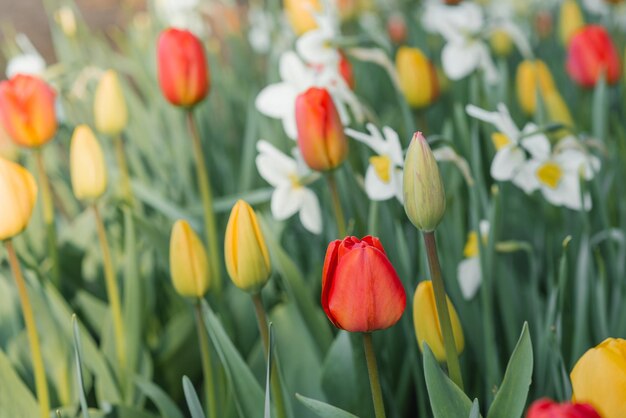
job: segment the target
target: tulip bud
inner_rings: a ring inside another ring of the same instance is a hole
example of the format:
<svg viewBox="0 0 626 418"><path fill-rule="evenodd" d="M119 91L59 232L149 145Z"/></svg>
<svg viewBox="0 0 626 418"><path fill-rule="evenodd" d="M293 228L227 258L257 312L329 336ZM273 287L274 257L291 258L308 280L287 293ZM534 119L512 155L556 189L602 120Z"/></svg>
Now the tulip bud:
<svg viewBox="0 0 626 418"><path fill-rule="evenodd" d="M189 31L171 28L162 32L159 38L157 50L158 68L158 78L162 92L167 100L174 105L186 107L191 107L205 98L209 90L210 84L208 68L203 47L199 39Z"/></svg>
<svg viewBox="0 0 626 418"><path fill-rule="evenodd" d="M544 100L547 93L556 90L555 83L548 67L542 60L530 60L528 59L521 62L518 67L516 77L516 85L518 100L523 111L529 115L533 115L536 110L536 100L538 91Z"/></svg>
<svg viewBox="0 0 626 418"><path fill-rule="evenodd" d="M100 197L105 192L107 184L107 172L103 153L99 143L92 131L87 125L80 125L75 128L71 141L70 150L70 167L71 181L74 194L78 200L94 200Z"/></svg>
<svg viewBox="0 0 626 418"><path fill-rule="evenodd" d="M126 127L128 118L126 102L122 90L117 74L114 70L107 70L101 78L96 89L94 101L94 110L95 126L98 131L107 135L114 136L119 135Z"/></svg>
<svg viewBox="0 0 626 418"><path fill-rule="evenodd" d="M297 97L295 106L297 130L297 142L303 158L307 165L314 170L321 171L331 170L341 165L347 156L348 150L348 142L344 133L342 122L330 95L326 89L312 87Z"/></svg>
<svg viewBox="0 0 626 418"><path fill-rule="evenodd" d="M616 49L608 33L604 27L597 25L588 25L573 36L570 41L567 53L566 69L569 75L575 82L584 87L593 87L597 83L602 75L608 84L615 84L619 79L621 70L619 57Z"/></svg>
<svg viewBox="0 0 626 418"><path fill-rule="evenodd" d="M9 135L16 144L25 147L40 147L52 139L57 129L57 123L55 115L55 92L43 80L31 75L18 74L9 80L0 82L0 120Z"/></svg>
<svg viewBox="0 0 626 418"><path fill-rule="evenodd" d="M429 232L434 230L443 218L446 206L445 193L437 163L428 143L421 132L416 132L408 149L405 160L403 184L404 192L404 203L406 214L414 225L423 232Z"/></svg>
<svg viewBox="0 0 626 418"><path fill-rule="evenodd" d="M192 229L187 221L179 220L173 225L170 242L170 269L172 281L175 289L181 296L202 298L209 288L210 284L208 260L205 249L200 239Z"/></svg>
<svg viewBox="0 0 626 418"><path fill-rule="evenodd" d="M350 89L354 90L355 85L355 81L353 72L353 68L351 63L343 52L340 52L340 57L338 65L338 69L339 73Z"/></svg>
<svg viewBox="0 0 626 418"><path fill-rule="evenodd" d="M559 31L562 44L567 46L573 35L584 26L585 22L580 8L576 0L564 0L561 5L559 17Z"/></svg>
<svg viewBox="0 0 626 418"><path fill-rule="evenodd" d="M400 87L408 103L413 107L419 108L427 106L434 102L438 98L439 91L437 75L434 67L428 58L418 48L403 47L399 47L396 57L396 68L400 83Z"/></svg>
<svg viewBox="0 0 626 418"><path fill-rule="evenodd" d="M314 13L321 11L321 5L319 0L285 0L284 5L284 10L288 20L295 34L299 36L306 32L317 28L317 23L314 17Z"/></svg>
<svg viewBox="0 0 626 418"><path fill-rule="evenodd" d="M608 338L597 346L588 350L577 362L570 375L573 393L572 398L577 402L584 402L593 405L600 415L604 418L622 418L626 409L626 367L626 340L618 338Z"/></svg>
<svg viewBox="0 0 626 418"><path fill-rule="evenodd" d="M368 332L388 328L394 325L401 317L406 305L406 293L378 238L367 236L360 240L355 237L348 237L330 243L327 250L323 270L321 304L330 321L337 327L352 332Z"/></svg>
<svg viewBox="0 0 626 418"><path fill-rule="evenodd" d="M69 38L73 37L76 34L77 30L76 18L74 12L71 7L67 6L63 6L57 10L54 15L56 21L59 25L64 34Z"/></svg>
<svg viewBox="0 0 626 418"><path fill-rule="evenodd" d="M572 117L568 108L565 102L557 90L546 92L545 97L543 97L548 114L548 117L551 122L557 122L567 126L573 126L574 124Z"/></svg>
<svg viewBox="0 0 626 418"><path fill-rule="evenodd" d="M592 406L588 404L571 403L567 402L560 404L545 398L535 401L530 407L525 418L601 418L600 416Z"/></svg>
<svg viewBox="0 0 626 418"><path fill-rule="evenodd" d="M37 186L34 178L29 171L17 164L7 160L0 158L0 203L0 242L9 239L17 235L25 229L30 219L37 197Z"/></svg>
<svg viewBox="0 0 626 418"><path fill-rule="evenodd" d="M269 278L271 271L269 253L255 213L251 206L242 200L238 200L232 209L227 225L225 239L225 260L228 273L235 285L241 289L250 292L257 292L263 287Z"/></svg>
<svg viewBox="0 0 626 418"><path fill-rule="evenodd" d="M492 32L490 38L490 43L491 47L496 55L501 57L505 57L509 55L513 49L513 43L511 37L508 32L501 29L497 29Z"/></svg>

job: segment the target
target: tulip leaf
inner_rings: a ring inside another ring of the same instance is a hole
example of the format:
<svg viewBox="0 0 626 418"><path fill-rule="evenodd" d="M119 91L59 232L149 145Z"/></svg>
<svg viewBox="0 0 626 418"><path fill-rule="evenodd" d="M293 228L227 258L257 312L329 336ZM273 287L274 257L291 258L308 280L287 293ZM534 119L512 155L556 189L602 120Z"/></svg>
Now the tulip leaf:
<svg viewBox="0 0 626 418"><path fill-rule="evenodd" d="M191 414L191 418L206 418L203 411L202 407L197 394L190 380L187 376L183 376L183 387L186 401Z"/></svg>
<svg viewBox="0 0 626 418"><path fill-rule="evenodd" d="M472 405L472 408L470 412L469 418L479 418L480 416L480 411L479 406L478 399L474 399L474 401Z"/></svg>
<svg viewBox="0 0 626 418"><path fill-rule="evenodd" d="M303 404L312 411L316 413L320 418L357 418L357 416L338 408L323 402L309 398L303 396L299 394L296 394L296 398Z"/></svg>
<svg viewBox="0 0 626 418"><path fill-rule="evenodd" d="M488 413L487 418L514 418L522 416L532 378L533 364L533 358L532 345L527 323L524 323L523 329L521 335L509 361L504 378L491 406Z"/></svg>
<svg viewBox="0 0 626 418"><path fill-rule="evenodd" d="M34 417L39 416L39 410L37 402L32 394L26 386L20 379L5 354L0 350L0 387L0 418L29 417Z"/></svg>
<svg viewBox="0 0 626 418"><path fill-rule="evenodd" d="M430 401L433 412L434 418L465 417L469 416L472 408L472 402L455 383L450 380L444 373L427 344L423 344L424 373Z"/></svg>
<svg viewBox="0 0 626 418"><path fill-rule="evenodd" d="M155 404L160 414L165 417L172 418L184 418L184 416L178 407L170 397L157 385L144 377L137 375L134 380L136 385L140 390L144 394Z"/></svg>
<svg viewBox="0 0 626 418"><path fill-rule="evenodd" d="M79 398L80 405L82 412L83 418L90 418L88 408L88 404L86 399L82 369L82 347L80 341L80 333L77 320L76 315L72 315L72 322L74 342L74 347L77 377Z"/></svg>
<svg viewBox="0 0 626 418"><path fill-rule="evenodd" d="M272 363L274 347L274 338L272 326L271 321L268 326L269 342L269 348L266 363L267 364L266 369L265 396L264 414L264 418L271 418L271 384L270 386L271 379Z"/></svg>

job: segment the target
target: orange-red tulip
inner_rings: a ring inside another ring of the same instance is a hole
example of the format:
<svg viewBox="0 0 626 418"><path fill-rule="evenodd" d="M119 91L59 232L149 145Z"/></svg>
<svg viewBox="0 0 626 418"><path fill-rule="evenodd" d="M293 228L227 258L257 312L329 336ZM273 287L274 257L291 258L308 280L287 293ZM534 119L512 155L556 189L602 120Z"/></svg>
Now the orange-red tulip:
<svg viewBox="0 0 626 418"><path fill-rule="evenodd" d="M319 171L331 170L339 166L347 158L348 148L348 142L344 133L343 126L336 108L328 91L320 88L313 87L296 97L296 112L297 136L298 144L304 160L310 168Z"/></svg>
<svg viewBox="0 0 626 418"><path fill-rule="evenodd" d="M159 83L162 91L167 100L174 105L188 107L193 106L205 98L209 90L210 84L209 71L203 47L199 39L189 31L171 28L162 32L159 38L157 50Z"/></svg>
<svg viewBox="0 0 626 418"><path fill-rule="evenodd" d="M46 143L53 138L57 128L57 123L55 113L55 91L42 80L34 76L19 74L8 80L0 82L0 121L11 138L16 144L26 147L38 147Z"/></svg>
<svg viewBox="0 0 626 418"><path fill-rule="evenodd" d="M581 404L565 402L561 404L554 402L549 399L540 399L533 403L528 410L526 418L601 418L599 414L595 411L593 407L587 404Z"/></svg>
<svg viewBox="0 0 626 418"><path fill-rule="evenodd" d="M401 317L406 305L406 296L405 291L378 238L367 236L360 240L354 236L332 242L327 249L323 271L321 304L330 321L339 328L352 332L368 332L388 328L394 325Z"/></svg>
<svg viewBox="0 0 626 418"><path fill-rule="evenodd" d="M569 43L566 67L568 73L575 82L584 87L593 87L597 82L603 73L608 84L615 84L618 80L620 76L620 60L616 49L608 33L604 27L597 25L589 25L573 35Z"/></svg>
<svg viewBox="0 0 626 418"><path fill-rule="evenodd" d="M351 90L354 90L355 85L355 81L353 72L353 68L351 63L348 59L345 54L341 52L340 55L340 59L338 65L338 70L341 76Z"/></svg>

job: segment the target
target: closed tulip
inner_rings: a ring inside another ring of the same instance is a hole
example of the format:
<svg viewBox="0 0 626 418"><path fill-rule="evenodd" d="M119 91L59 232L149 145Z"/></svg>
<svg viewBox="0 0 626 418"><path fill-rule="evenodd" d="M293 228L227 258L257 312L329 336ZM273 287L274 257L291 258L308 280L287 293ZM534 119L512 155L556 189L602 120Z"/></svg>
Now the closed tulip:
<svg viewBox="0 0 626 418"><path fill-rule="evenodd" d="M327 250L323 270L321 304L330 321L337 327L352 332L368 332L388 328L394 325L401 317L406 305L406 294L395 270L388 259L384 249L378 238L367 236L360 240L355 237L348 237L330 243Z"/></svg>
<svg viewBox="0 0 626 418"><path fill-rule="evenodd" d="M344 132L341 120L331 97L326 89L312 87L297 97L295 107L297 131L297 142L303 158L307 165L314 170L321 171L331 170L339 166L346 159L348 152L348 142Z"/></svg>
<svg viewBox="0 0 626 418"><path fill-rule="evenodd" d="M86 125L80 125L75 128L71 141L70 150L70 167L71 181L74 194L78 200L94 200L100 197L105 192L107 185L107 172L103 153L99 143L91 129Z"/></svg>
<svg viewBox="0 0 626 418"><path fill-rule="evenodd" d="M541 399L534 402L530 407L526 415L526 418L602 418L591 405L565 402L560 404L549 399Z"/></svg>
<svg viewBox="0 0 626 418"><path fill-rule="evenodd" d="M401 89L409 105L416 108L421 108L432 104L437 98L439 94L438 78L434 67L429 59L417 48L405 47L400 47L396 56L396 68L398 75Z"/></svg>
<svg viewBox="0 0 626 418"><path fill-rule="evenodd" d="M96 129L103 134L114 136L118 135L125 129L128 120L127 107L117 73L113 70L107 70L100 79L96 91L94 101L94 116Z"/></svg>
<svg viewBox="0 0 626 418"><path fill-rule="evenodd" d="M170 269L172 281L175 289L181 296L201 298L208 291L210 284L209 270L208 261L205 248L200 240L187 221L179 220L174 224L171 235L170 242Z"/></svg>
<svg viewBox="0 0 626 418"><path fill-rule="evenodd" d="M40 79L30 75L19 74L8 80L0 82L0 121L9 135L16 144L25 147L40 147L52 139L57 129L57 123L55 113L55 93L50 86Z"/></svg>
<svg viewBox="0 0 626 418"><path fill-rule="evenodd" d="M17 164L5 159L0 158L0 203L0 242L14 237L25 229L30 219L37 197L37 186L34 178L29 171Z"/></svg>
<svg viewBox="0 0 626 418"><path fill-rule="evenodd" d="M626 410L626 340L617 338L608 338L597 346L588 350L577 362L570 375L573 393L573 399L577 402L589 403L596 409L603 418L623 418Z"/></svg>
<svg viewBox="0 0 626 418"><path fill-rule="evenodd" d="M271 270L269 253L255 213L251 206L243 200L239 200L233 207L227 224L225 240L225 260L228 273L234 284L241 289L250 292L257 292L262 288L269 278Z"/></svg>
<svg viewBox="0 0 626 418"><path fill-rule="evenodd" d="M585 23L582 12L576 0L564 0L560 7L559 18L559 33L562 44L567 46L575 33L583 27Z"/></svg>
<svg viewBox="0 0 626 418"><path fill-rule="evenodd" d="M422 350L424 342L426 342L439 362L446 362L446 357L439 318L436 308L435 299L432 282L428 280L420 282L415 292L413 303L413 318L416 335L420 350ZM455 343L457 354L460 354L464 348L464 336L458 316L450 300L446 296Z"/></svg>
<svg viewBox="0 0 626 418"><path fill-rule="evenodd" d="M343 52L340 52L340 57L338 65L338 69L339 73L350 89L354 90L355 85L355 81L352 64Z"/></svg>
<svg viewBox="0 0 626 418"><path fill-rule="evenodd" d="M168 101L174 105L185 107L191 107L205 98L209 90L210 85L209 72L203 47L200 40L189 31L171 28L162 32L159 38L157 47L158 75L159 83L163 94Z"/></svg>
<svg viewBox="0 0 626 418"><path fill-rule="evenodd" d="M516 75L516 87L518 100L523 111L529 115L533 115L536 110L536 102L538 92L544 100L547 93L557 90L551 73L545 62L538 60L532 60L528 59L521 62L518 67Z"/></svg>
<svg viewBox="0 0 626 418"><path fill-rule="evenodd" d="M554 90L555 91L550 91L545 94L544 99L545 104L547 111L549 120L552 122L557 122L567 126L573 126L574 124L571 114L567 105L558 91Z"/></svg>
<svg viewBox="0 0 626 418"><path fill-rule="evenodd" d="M608 84L615 84L619 79L621 70L619 57L616 49L608 33L604 27L597 25L588 25L573 36L569 44L567 55L566 69L570 77L578 84L584 87L593 87L603 74Z"/></svg>
<svg viewBox="0 0 626 418"><path fill-rule="evenodd" d="M437 163L428 143L421 132L416 132L413 137L405 158L403 185L404 191L404 205L406 213L412 223L420 230L424 232L432 232L442 219L446 208L445 192Z"/></svg>
<svg viewBox="0 0 626 418"><path fill-rule="evenodd" d="M296 35L299 36L306 32L317 28L317 23L314 17L314 13L321 11L321 5L320 0L285 0L284 5L284 9L287 19Z"/></svg>

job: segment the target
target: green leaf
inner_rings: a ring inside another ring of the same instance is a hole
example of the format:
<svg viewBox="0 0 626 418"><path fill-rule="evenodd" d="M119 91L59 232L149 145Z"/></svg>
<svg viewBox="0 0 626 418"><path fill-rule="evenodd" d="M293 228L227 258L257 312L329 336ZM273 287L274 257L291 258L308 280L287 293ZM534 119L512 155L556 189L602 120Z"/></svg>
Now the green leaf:
<svg viewBox="0 0 626 418"><path fill-rule="evenodd" d="M524 323L523 329L521 335L509 361L502 384L499 389L489 410L487 418L514 418L522 416L532 378L533 364L533 358L532 345L527 323Z"/></svg>
<svg viewBox="0 0 626 418"><path fill-rule="evenodd" d="M82 349L80 341L80 333L77 319L76 315L73 315L72 318L73 336L74 340L74 347L76 367L77 379L79 387L79 399L82 412L84 418L90 418L88 408L88 404L86 399L82 369Z"/></svg>
<svg viewBox="0 0 626 418"><path fill-rule="evenodd" d="M479 418L480 416L480 411L479 406L478 399L474 399L474 401L472 405L472 409L471 409L469 418Z"/></svg>
<svg viewBox="0 0 626 418"><path fill-rule="evenodd" d="M172 399L158 386L149 380L136 375L134 380L136 385L141 391L144 394L154 403L162 416L170 418L184 418L184 416Z"/></svg>
<svg viewBox="0 0 626 418"><path fill-rule="evenodd" d="M269 340L269 348L267 357L266 361L267 365L266 370L265 395L264 418L271 418L271 384L270 386L271 379L272 363L274 347L274 336L271 321L268 326Z"/></svg>
<svg viewBox="0 0 626 418"><path fill-rule="evenodd" d="M316 413L320 418L358 418L358 417L350 413L326 403L309 398L303 396L299 394L296 394L296 398L308 408L312 411Z"/></svg>
<svg viewBox="0 0 626 418"><path fill-rule="evenodd" d="M13 369L9 360L0 349L0 418L31 417L35 417L39 416L39 409L38 404L30 391L20 379L17 374Z"/></svg>
<svg viewBox="0 0 626 418"><path fill-rule="evenodd" d="M192 418L206 418L203 411L202 407L192 383L187 376L183 376L183 387L185 396Z"/></svg>

